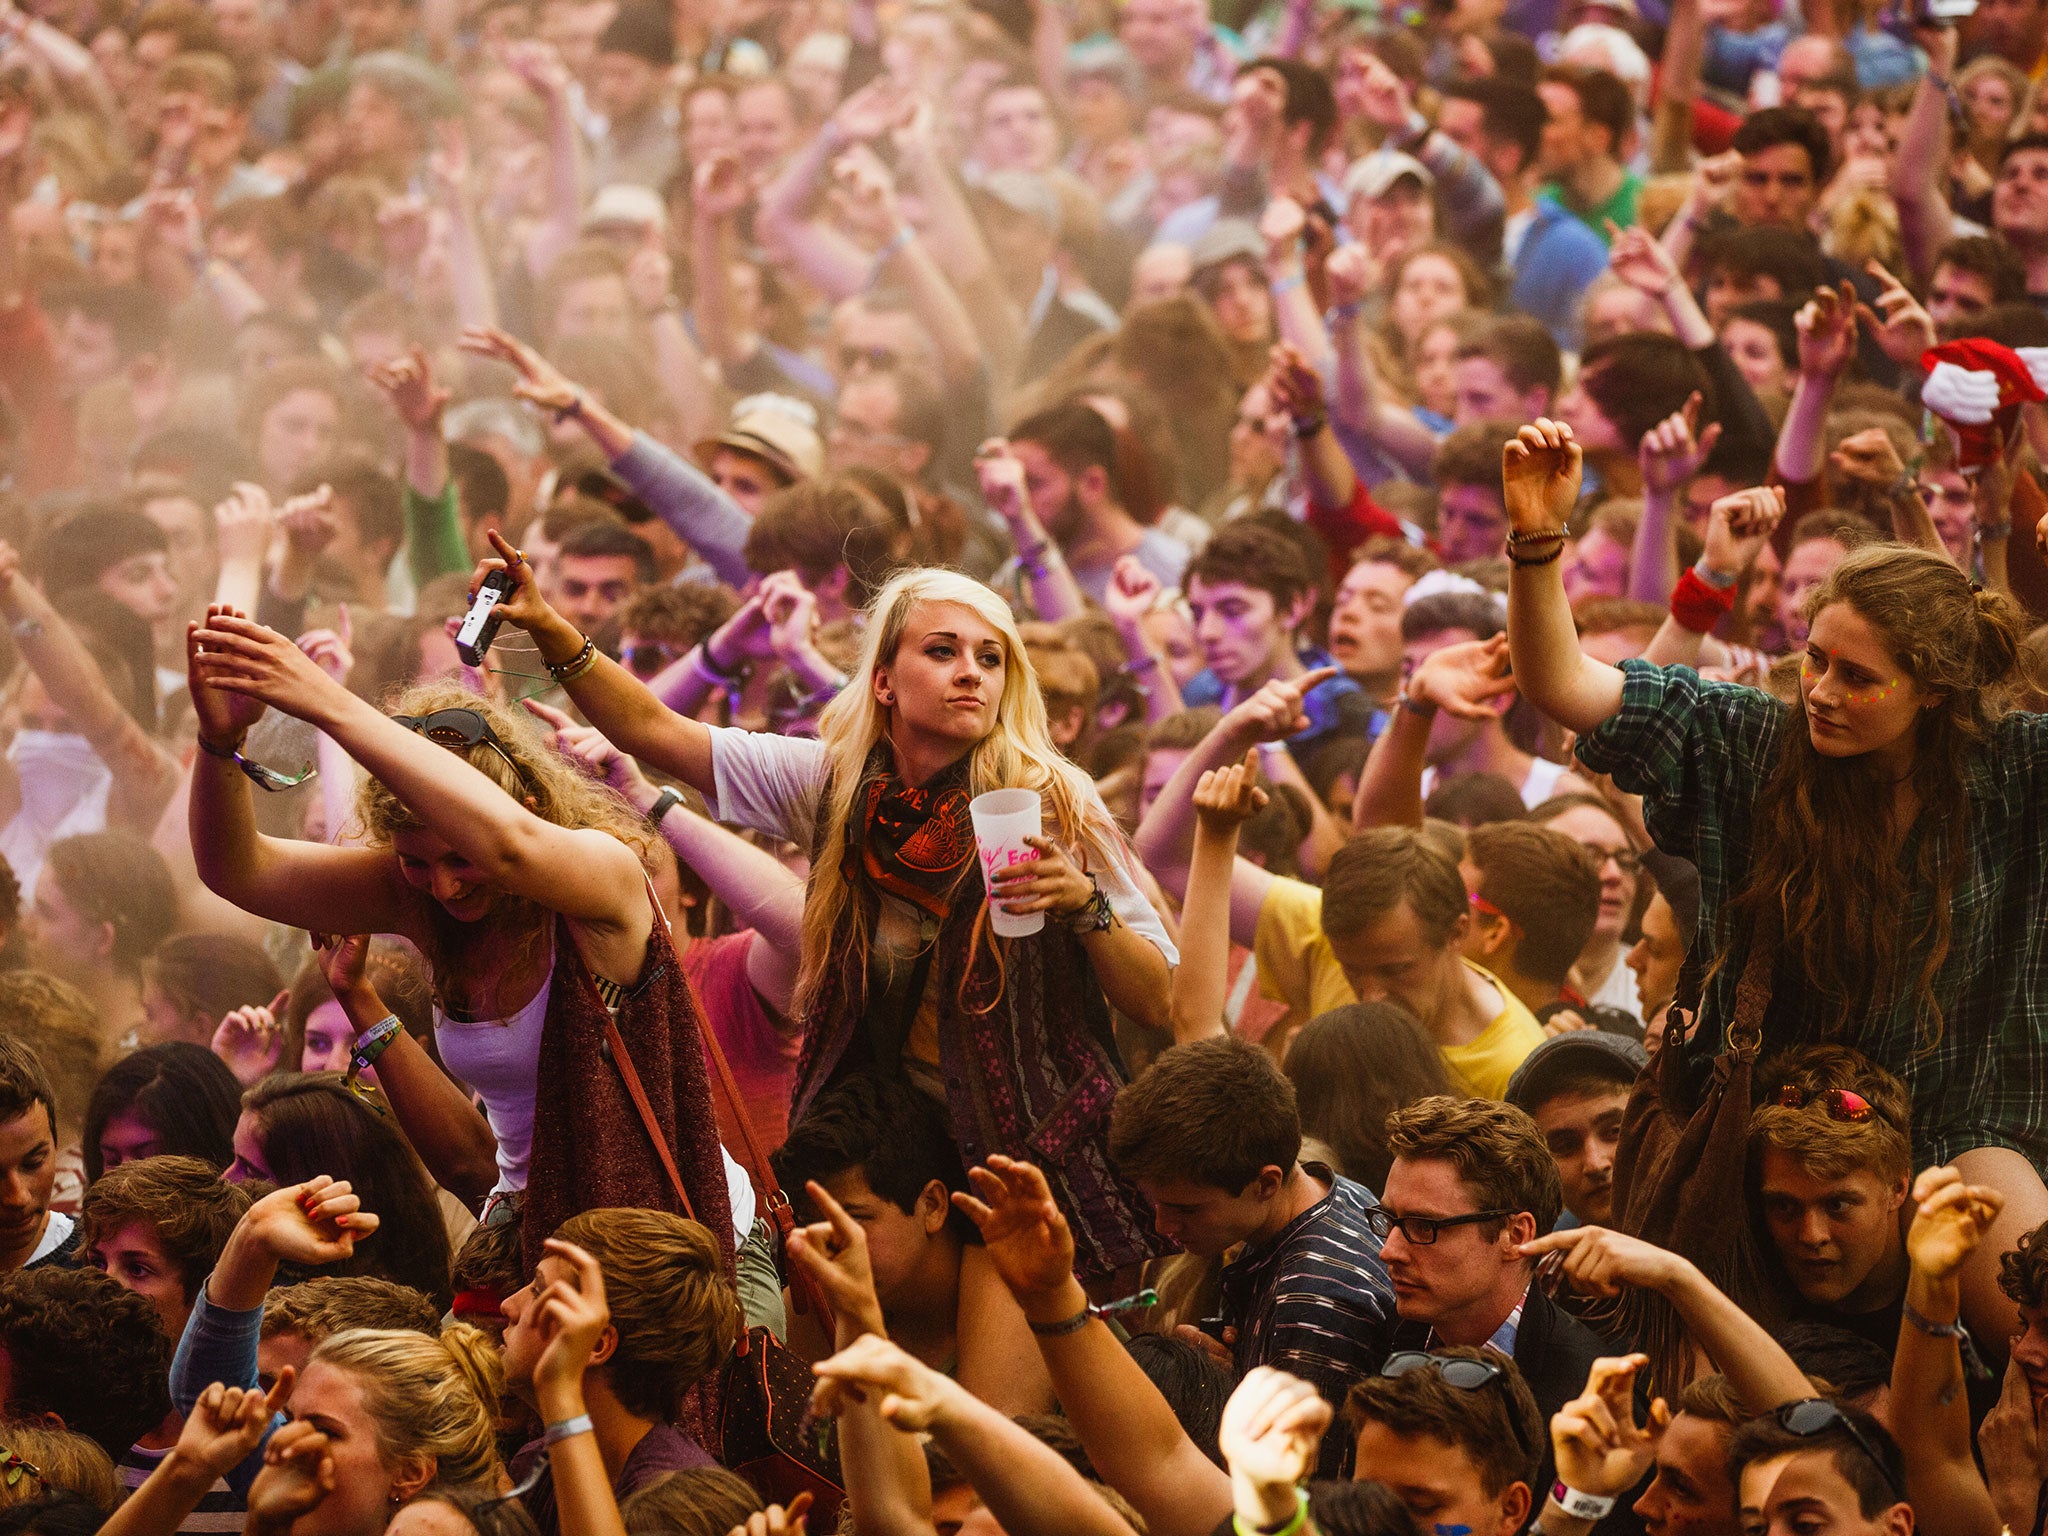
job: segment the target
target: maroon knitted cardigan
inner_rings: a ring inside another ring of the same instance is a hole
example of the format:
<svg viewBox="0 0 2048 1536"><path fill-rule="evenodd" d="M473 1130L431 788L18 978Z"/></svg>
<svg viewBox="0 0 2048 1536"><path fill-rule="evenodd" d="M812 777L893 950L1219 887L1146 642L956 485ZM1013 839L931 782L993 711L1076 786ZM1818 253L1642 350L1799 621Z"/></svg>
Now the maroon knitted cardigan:
<svg viewBox="0 0 2048 1536"><path fill-rule="evenodd" d="M551 991L540 1044L533 1137L522 1218L522 1246L528 1273L538 1263L544 1243L569 1216L600 1207L642 1207L684 1214L672 1185L605 1042L606 1012L564 919L558 917ZM724 1253L730 1279L735 1249L732 1215L707 1071L701 1011L683 970L658 904L641 979L624 997L615 1020L683 1182L694 1218L710 1231Z"/></svg>

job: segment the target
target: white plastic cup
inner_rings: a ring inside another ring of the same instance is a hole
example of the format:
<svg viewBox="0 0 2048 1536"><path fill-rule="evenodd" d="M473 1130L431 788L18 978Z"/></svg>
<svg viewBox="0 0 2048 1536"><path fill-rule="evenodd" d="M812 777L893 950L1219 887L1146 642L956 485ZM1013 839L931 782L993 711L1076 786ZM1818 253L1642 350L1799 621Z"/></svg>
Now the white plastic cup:
<svg viewBox="0 0 2048 1536"><path fill-rule="evenodd" d="M992 930L998 936L1017 937L1039 933L1045 924L1043 911L1014 915L992 895L996 875L1040 857L1039 851L1029 846L1023 839L1042 833L1042 801L1038 792L1020 788L995 790L976 796L969 805L985 882L991 890L989 902Z"/></svg>

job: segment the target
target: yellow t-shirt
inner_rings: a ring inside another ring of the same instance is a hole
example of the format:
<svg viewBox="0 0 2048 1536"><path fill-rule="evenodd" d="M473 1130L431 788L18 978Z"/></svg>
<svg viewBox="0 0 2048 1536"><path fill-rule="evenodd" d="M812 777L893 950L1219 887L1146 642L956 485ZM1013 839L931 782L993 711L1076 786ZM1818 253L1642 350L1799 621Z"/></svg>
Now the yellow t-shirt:
<svg viewBox="0 0 2048 1536"><path fill-rule="evenodd" d="M1321 890L1294 879L1275 877L1260 911L1253 947L1262 994L1285 1005L1290 1010L1282 1028L1296 1026L1331 1009L1355 1002L1357 998L1320 927ZM1455 1085L1470 1095L1498 1099L1503 1097L1509 1077L1520 1063L1546 1037L1530 1010L1487 970L1467 960L1467 967L1496 988L1504 1007L1479 1037L1467 1045L1439 1048Z"/></svg>

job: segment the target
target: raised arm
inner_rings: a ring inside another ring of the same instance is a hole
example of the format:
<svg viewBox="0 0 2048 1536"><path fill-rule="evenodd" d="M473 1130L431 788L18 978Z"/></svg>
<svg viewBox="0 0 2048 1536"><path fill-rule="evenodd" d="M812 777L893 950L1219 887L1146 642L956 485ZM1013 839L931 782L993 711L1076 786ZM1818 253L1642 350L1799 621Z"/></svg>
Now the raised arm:
<svg viewBox="0 0 2048 1536"><path fill-rule="evenodd" d="M1394 459L1408 474L1427 482L1438 443L1434 435L1409 410L1388 399L1371 357L1369 331L1363 315L1368 295L1377 285L1376 263L1360 244L1349 244L1332 253L1324 265L1332 305L1331 328L1336 370L1331 406L1336 417Z"/></svg>
<svg viewBox="0 0 2048 1536"><path fill-rule="evenodd" d="M800 958L805 882L773 855L672 798L657 827L681 862L699 876L741 924L758 935L748 953L748 977L764 1001L782 1015L789 1010ZM663 792L640 771L638 764L593 727L577 725L567 714L529 699L524 706L554 733L557 749L612 786L641 815L651 814Z"/></svg>
<svg viewBox="0 0 2048 1536"><path fill-rule="evenodd" d="M1674 0L1670 10L1653 108L1650 155L1652 170L1660 175L1686 171L1691 162L1691 144L1694 109L1699 95L1706 54L1706 24L1701 0Z"/></svg>
<svg viewBox="0 0 2048 1536"><path fill-rule="evenodd" d="M1585 1227L1547 1235L1522 1245L1521 1251L1532 1258L1559 1251L1564 1255L1564 1275L1576 1289L1597 1296L1615 1297L1627 1286L1661 1294L1679 1316L1687 1331L1734 1387L1747 1410L1754 1415L1812 1395L1806 1377L1766 1329L1705 1278L1690 1261L1638 1238L1599 1227Z"/></svg>
<svg viewBox="0 0 2048 1536"><path fill-rule="evenodd" d="M1292 197L1280 196L1268 203L1258 224L1266 246L1265 271L1271 295L1277 333L1282 344L1289 345L1319 368L1327 369L1332 363L1332 342L1307 280L1304 249L1305 211Z"/></svg>
<svg viewBox="0 0 2048 1536"><path fill-rule="evenodd" d="M19 654L49 696L114 777L110 809L121 823L144 833L152 832L182 777L179 764L139 723L117 697L91 653L40 590L20 575L20 554L0 540L0 615L10 626Z"/></svg>
<svg viewBox="0 0 2048 1536"><path fill-rule="evenodd" d="M469 567L467 544L450 475L448 447L442 429L442 417L451 394L435 384L424 350L414 346L407 355L370 368L368 378L382 390L406 432L404 505L408 564L415 584L421 586L444 574Z"/></svg>
<svg viewBox="0 0 2048 1536"><path fill-rule="evenodd" d="M476 1213L494 1188L498 1175L496 1138L473 1100L438 1064L428 1050L405 1029L392 1034L375 1059L378 1084L395 1117L435 1182ZM316 955L336 999L358 1039L392 1014L366 974L369 936L315 934Z"/></svg>
<svg viewBox="0 0 2048 1536"><path fill-rule="evenodd" d="M1037 1167L995 1154L968 1173L975 1194L955 1194L954 1201L980 1228L988 1256L1031 1322L1063 1410L1097 1471L1140 1512L1153 1536L1207 1536L1234 1508L1230 1481L1186 1435L1168 1403L1103 1321L1089 1314L1089 1298L1073 1274L1073 1237Z"/></svg>
<svg viewBox="0 0 2048 1536"><path fill-rule="evenodd" d="M550 606L540 594L531 564L495 531L490 536L497 554L481 562L472 577L471 594L491 571L507 571L515 588L500 601L497 612L533 637L543 663L566 673L560 680L581 713L618 748L679 779L707 797L715 796L709 728L668 708L640 680L592 646L588 667L573 673L570 665L583 653L587 638Z"/></svg>
<svg viewBox="0 0 2048 1536"><path fill-rule="evenodd" d="M629 847L601 829L561 827L536 815L464 759L395 721L330 678L289 639L237 615L210 609L206 624L194 634L193 673L205 687L281 709L327 733L470 865L478 879L617 937L619 953L637 948L653 918L644 897L637 858Z"/></svg>
<svg viewBox="0 0 2048 1536"><path fill-rule="evenodd" d="M1923 281L1932 275L1937 253L1951 236L1953 219L1941 182L1945 169L1950 163L1950 103L1953 98L1952 74L1957 60L1958 34L1952 26L1922 29L1918 37L1929 59L1917 85L1900 133L1890 190L1899 215L1907 271Z"/></svg>
<svg viewBox="0 0 2048 1536"><path fill-rule="evenodd" d="M1732 193L1741 167L1741 156L1738 151L1730 150L1704 160L1694 167L1692 186L1686 200L1667 226L1661 238L1661 244L1678 270L1685 271L1689 265L1700 231L1708 217L1726 202Z"/></svg>
<svg viewBox="0 0 2048 1536"><path fill-rule="evenodd" d="M1825 420L1838 379L1856 353L1855 294L1846 281L1836 290L1821 287L1794 317L1798 336L1799 374L1789 410L1782 425L1774 455L1774 470L1786 483L1801 485L1816 481L1822 472Z"/></svg>
<svg viewBox="0 0 2048 1536"><path fill-rule="evenodd" d="M1029 500L1023 463L1014 454L1007 439L991 438L980 446L974 459L983 500L1008 524L1017 553L1017 567L1038 618L1048 623L1081 617L1087 604L1060 548L1040 522Z"/></svg>
<svg viewBox="0 0 2048 1536"><path fill-rule="evenodd" d="M1360 778L1353 809L1353 831L1385 825L1423 826L1424 804L1421 789L1428 744L1440 709L1460 719L1483 722L1498 719L1511 704L1516 682L1508 670L1508 641L1501 635L1488 639L1449 646L1430 654L1407 683L1387 727L1373 747Z"/></svg>
<svg viewBox="0 0 2048 1536"><path fill-rule="evenodd" d="M1560 572L1565 530L1579 498L1583 454L1568 425L1543 419L1521 428L1503 452L1503 491L1515 544L1509 590L1508 631L1514 678L1521 691L1546 715L1583 736L1621 709L1622 672L1583 654Z"/></svg>
<svg viewBox="0 0 2048 1536"><path fill-rule="evenodd" d="M970 1483L999 1526L1008 1536L1134 1536L1130 1527L1055 1450L948 1377L928 1367L886 1339L869 1334L813 1368L826 1386L819 1396L836 1404L846 1401L850 1389L877 1405L888 1432L912 1448L905 1461L916 1459L912 1434L928 1434ZM860 1529L894 1530L904 1528L897 1523L860 1521ZM895 1502L910 1503L914 1489L906 1489Z"/></svg>
<svg viewBox="0 0 2048 1536"><path fill-rule="evenodd" d="M1137 681L1145 699L1145 721L1150 726L1180 711L1184 704L1163 651L1154 646L1144 627L1144 619L1155 610L1164 595L1161 583L1135 556L1127 555L1119 557L1105 592L1104 607L1114 625L1126 658L1125 673Z"/></svg>
<svg viewBox="0 0 2048 1536"><path fill-rule="evenodd" d="M1746 489L1716 500L1710 507L1703 554L1689 573L1696 581L1683 576L1671 602L1671 610L1642 658L1654 665L1699 665L1710 632L1734 607L1740 582L1782 520L1785 509L1785 488L1776 485Z"/></svg>
<svg viewBox="0 0 2048 1536"><path fill-rule="evenodd" d="M723 153L707 157L693 171L691 204L692 308L698 337L708 357L724 369L748 360L758 348L759 338L736 329L730 273L738 248L736 221L751 193L738 157Z"/></svg>
<svg viewBox="0 0 2048 1536"><path fill-rule="evenodd" d="M756 215L757 235L835 301L860 292L869 280L871 262L867 254L837 229L816 218L814 211L835 158L856 144L885 130L902 109L899 89L889 80L877 80L847 99L808 142L793 155L776 178L761 192Z"/></svg>
<svg viewBox="0 0 2048 1536"><path fill-rule="evenodd" d="M1183 889L1194 838L1193 790L1204 771L1225 767L1242 759L1247 750L1267 742L1281 742L1309 725L1302 701L1307 692L1337 673L1336 667L1315 670L1293 679L1271 679L1251 698L1233 708L1197 746L1175 772L1140 825L1134 839L1140 858L1168 891L1178 894ZM1257 890L1241 889L1233 895L1233 933L1241 935L1240 916L1247 900L1253 922L1270 877L1239 860L1239 872L1249 868L1264 878L1249 883Z"/></svg>
<svg viewBox="0 0 2048 1536"><path fill-rule="evenodd" d="M1181 918L1182 961L1171 980L1171 1021L1176 1044L1226 1033L1224 1012L1227 999L1230 944L1230 890L1240 826L1269 802L1267 792L1258 785L1258 751L1252 748L1241 763L1203 773L1192 798L1197 824Z"/></svg>
<svg viewBox="0 0 2048 1536"><path fill-rule="evenodd" d="M1933 521L1923 497L1900 458L1888 433L1880 426L1849 435L1829 454L1829 463L1841 483L1854 484L1887 509L1893 537L1899 543L1953 560Z"/></svg>
<svg viewBox="0 0 2048 1536"><path fill-rule="evenodd" d="M572 75L553 47L543 42L519 41L505 48L505 63L543 100L547 124L547 217L529 234L525 254L529 272L538 278L575 242L580 230L583 199L583 148L570 97Z"/></svg>
<svg viewBox="0 0 2048 1536"><path fill-rule="evenodd" d="M1694 391L1683 408L1653 428L1638 444L1637 460L1643 483L1644 507L1630 555L1627 597L1662 605L1669 600L1677 579L1677 533L1679 498L1686 483L1696 475L1721 435L1719 423L1709 424L1703 432L1696 431L1702 396Z"/></svg>
<svg viewBox="0 0 2048 1536"><path fill-rule="evenodd" d="M914 110L894 136L899 169L925 201L926 220L921 236L971 318L994 377L1006 379L1021 359L1026 334L1025 315L1001 282L980 227L962 193L950 160L940 146L929 109Z"/></svg>
<svg viewBox="0 0 2048 1536"><path fill-rule="evenodd" d="M466 129L458 117L437 124L438 148L429 156L428 165L435 198L448 220L449 256L457 322L463 327L496 325L498 320L496 287L479 232L470 181L470 157Z"/></svg>
<svg viewBox="0 0 2048 1536"><path fill-rule="evenodd" d="M1914 1215L1907 1235L1908 1275L1904 1309L1894 1361L1888 1421L1904 1455L1907 1492L1915 1508L1918 1528L1934 1536L1999 1536L2003 1522L1973 1457L1969 1398L1964 1390L1964 1357L1957 1334L1961 1302L1958 1272L1983 1241L2005 1202L1995 1187L1967 1185L1953 1167L1923 1170L1913 1186Z"/></svg>

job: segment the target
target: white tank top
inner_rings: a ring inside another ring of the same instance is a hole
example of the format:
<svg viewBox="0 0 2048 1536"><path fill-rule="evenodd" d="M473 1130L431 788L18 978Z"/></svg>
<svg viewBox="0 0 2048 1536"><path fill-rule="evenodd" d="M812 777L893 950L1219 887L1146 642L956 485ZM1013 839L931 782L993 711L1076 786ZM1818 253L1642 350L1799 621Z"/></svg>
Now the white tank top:
<svg viewBox="0 0 2048 1536"><path fill-rule="evenodd" d="M520 1191L526 1186L535 1112L539 1053L552 984L552 958L534 997L508 1019L473 1022L451 1019L437 1005L434 1010L435 1037L446 1069L480 1096L495 1140L499 1176L493 1192Z"/></svg>

